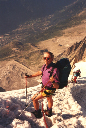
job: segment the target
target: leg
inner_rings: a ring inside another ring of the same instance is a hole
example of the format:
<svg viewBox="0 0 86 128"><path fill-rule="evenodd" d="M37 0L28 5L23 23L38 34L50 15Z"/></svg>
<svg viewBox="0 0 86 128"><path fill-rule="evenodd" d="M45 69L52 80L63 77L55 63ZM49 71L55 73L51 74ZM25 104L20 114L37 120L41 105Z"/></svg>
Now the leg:
<svg viewBox="0 0 86 128"><path fill-rule="evenodd" d="M52 95L49 97L47 97L48 103L48 107L46 111L45 109L45 114L49 117L53 116L52 115L52 110L53 102Z"/></svg>
<svg viewBox="0 0 86 128"><path fill-rule="evenodd" d="M32 97L33 103L35 110L36 111L32 112L35 116L37 118L41 118L42 116L41 109L39 109L39 105L38 100L43 98L42 93L41 92L36 94Z"/></svg>
<svg viewBox="0 0 86 128"><path fill-rule="evenodd" d="M43 98L42 94L40 92L36 98L34 97L38 94L36 94L32 97L33 103L35 110L38 110L39 109L39 105L38 100Z"/></svg>
<svg viewBox="0 0 86 128"><path fill-rule="evenodd" d="M52 95L49 97L47 97L48 103L48 108L52 108L53 104L53 102Z"/></svg>

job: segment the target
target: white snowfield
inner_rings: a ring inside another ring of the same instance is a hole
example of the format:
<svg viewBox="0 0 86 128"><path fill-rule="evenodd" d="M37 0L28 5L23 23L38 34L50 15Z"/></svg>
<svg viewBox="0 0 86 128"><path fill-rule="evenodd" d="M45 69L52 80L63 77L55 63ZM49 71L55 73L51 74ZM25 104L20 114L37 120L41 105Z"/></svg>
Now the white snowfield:
<svg viewBox="0 0 86 128"><path fill-rule="evenodd" d="M76 68L79 68L81 71L81 77L77 79L78 83L76 84L70 83L67 85L69 86L62 89L56 90L56 92L54 96L53 97L53 115L50 117L45 116L48 127L49 128L86 128L86 62L80 62L76 64ZM24 89L19 89L21 90L16 90L4 92L0 92L0 128L46 128L44 121L44 117L43 117L40 119L36 119L34 115L30 113L35 110L34 109L32 102L29 107L24 111L22 110L25 108L26 100L26 90ZM36 92L41 90L41 83L40 85L33 87L28 88L28 103L29 103L31 98ZM46 97L43 101L44 107L45 110L47 107L47 102ZM40 99L39 103L40 109L41 107L41 101ZM19 116L20 112L22 114ZM76 70L75 68L74 70Z"/></svg>

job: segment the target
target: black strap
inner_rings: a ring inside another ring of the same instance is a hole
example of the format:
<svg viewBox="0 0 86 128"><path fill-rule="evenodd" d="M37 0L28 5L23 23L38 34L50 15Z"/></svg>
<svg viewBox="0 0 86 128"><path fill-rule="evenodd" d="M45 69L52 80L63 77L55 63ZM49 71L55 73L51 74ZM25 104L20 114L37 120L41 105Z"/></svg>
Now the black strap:
<svg viewBox="0 0 86 128"><path fill-rule="evenodd" d="M57 88L53 88L53 84L51 87L45 86L45 89L50 90L55 90ZM41 81L42 87L43 88L44 87L43 83Z"/></svg>
<svg viewBox="0 0 86 128"><path fill-rule="evenodd" d="M54 95L52 94L56 92L55 91L51 93L49 93L45 91L44 92L44 93L50 96L50 95Z"/></svg>
<svg viewBox="0 0 86 128"><path fill-rule="evenodd" d="M43 72L46 65L44 65L42 73L42 77L43 76Z"/></svg>
<svg viewBox="0 0 86 128"><path fill-rule="evenodd" d="M51 71L48 71L49 74L50 72L50 76L48 77L51 77L53 73L54 69L54 68L53 66Z"/></svg>

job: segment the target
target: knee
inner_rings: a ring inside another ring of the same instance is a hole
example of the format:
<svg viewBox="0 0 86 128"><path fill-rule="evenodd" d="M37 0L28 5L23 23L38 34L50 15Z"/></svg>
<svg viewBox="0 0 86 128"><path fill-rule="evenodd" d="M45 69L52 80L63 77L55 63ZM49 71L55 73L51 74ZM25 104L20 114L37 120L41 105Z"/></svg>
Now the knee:
<svg viewBox="0 0 86 128"><path fill-rule="evenodd" d="M32 99L33 102L34 97L30 98Z"/></svg>
<svg viewBox="0 0 86 128"><path fill-rule="evenodd" d="M33 98L35 97L32 97L32 99L33 103L37 103L39 101Z"/></svg>
<svg viewBox="0 0 86 128"><path fill-rule="evenodd" d="M53 99L51 98L47 98L48 102L53 102Z"/></svg>

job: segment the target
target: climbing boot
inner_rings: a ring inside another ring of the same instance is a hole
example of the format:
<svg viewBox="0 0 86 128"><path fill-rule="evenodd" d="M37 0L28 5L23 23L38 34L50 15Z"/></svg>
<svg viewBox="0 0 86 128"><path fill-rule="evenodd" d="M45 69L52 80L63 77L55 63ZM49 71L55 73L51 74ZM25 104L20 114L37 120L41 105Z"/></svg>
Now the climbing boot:
<svg viewBox="0 0 86 128"><path fill-rule="evenodd" d="M47 110L44 110L46 116L51 117L52 115L52 107L51 109L47 108Z"/></svg>
<svg viewBox="0 0 86 128"><path fill-rule="evenodd" d="M32 112L30 112L34 114L36 118L41 118L42 116L41 109L37 110L36 110Z"/></svg>

